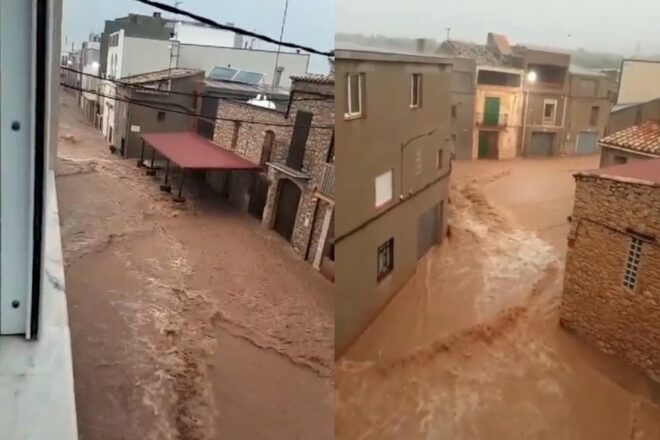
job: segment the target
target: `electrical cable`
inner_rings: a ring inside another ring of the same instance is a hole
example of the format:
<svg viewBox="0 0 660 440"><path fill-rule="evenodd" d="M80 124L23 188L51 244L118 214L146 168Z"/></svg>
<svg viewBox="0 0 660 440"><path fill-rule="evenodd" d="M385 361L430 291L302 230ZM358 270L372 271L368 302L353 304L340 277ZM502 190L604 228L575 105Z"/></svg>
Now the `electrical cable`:
<svg viewBox="0 0 660 440"><path fill-rule="evenodd" d="M115 79L105 78L100 75L82 72L76 69L64 66L60 66L61 69L71 72L121 85L125 87L150 91L153 91L154 89L136 84L127 83L127 82ZM284 102L295 101L319 101L334 100L334 95L330 94L324 94L319 92L307 91L302 92L306 94L316 95L321 97L324 99L316 98L282 98L270 97L268 100L273 102L278 101ZM170 94L194 97L206 97L224 99L240 99L244 97L238 94L233 95L218 93L206 93L198 94L187 92L173 91L169 91ZM256 92L258 94L267 94L267 92L260 93ZM157 82L162 80L153 80Z"/></svg>
<svg viewBox="0 0 660 440"><path fill-rule="evenodd" d="M215 116L207 116L202 114L176 110L169 109L161 107L141 101L107 95L94 90L90 90L79 87L66 84L61 81L60 85L66 88L92 94L98 96L140 106L165 112L181 114L194 117L199 118L208 122L217 120L259 125L285 127L296 127L296 124L270 123L272 122L237 119ZM309 128L314 129L330 129L334 130L334 125L310 125Z"/></svg>
<svg viewBox="0 0 660 440"><path fill-rule="evenodd" d="M263 41L294 49L299 49L309 53L330 57L334 57L334 51L324 51L301 45L289 42L279 41L270 37L230 25L224 25L210 19L169 5L164 3L151 0L135 0L135 1L175 14L186 16L199 22L219 29L231 31L241 35L256 38Z"/></svg>

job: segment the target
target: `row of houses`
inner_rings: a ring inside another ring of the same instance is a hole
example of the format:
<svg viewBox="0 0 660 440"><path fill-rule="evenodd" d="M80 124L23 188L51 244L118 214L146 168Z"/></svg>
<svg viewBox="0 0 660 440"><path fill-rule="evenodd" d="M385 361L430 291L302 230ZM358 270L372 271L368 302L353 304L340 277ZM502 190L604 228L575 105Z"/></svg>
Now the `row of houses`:
<svg viewBox="0 0 660 440"><path fill-rule="evenodd" d="M104 32L84 43L82 50L63 56L63 82L76 92L87 120L102 132L111 151L125 159L133 159L150 174L164 177L162 191L178 187L175 200L184 200L184 182L201 181L239 209L248 213L289 242L294 253L332 280L334 270L334 76L308 74L309 55L292 52L280 52L259 46L256 41L245 41L239 35L186 22L164 19L157 13L152 16L131 15L106 22Z"/></svg>
<svg viewBox="0 0 660 440"><path fill-rule="evenodd" d="M571 63L571 55L551 49L510 44L506 36L489 32L485 45L452 40L442 42L435 52L453 58L455 63L452 81L452 132L456 157L460 159L473 159L480 158L505 159L521 156L539 156L593 154L597 152L597 140L605 134L611 100L610 79L604 72L586 69Z"/></svg>

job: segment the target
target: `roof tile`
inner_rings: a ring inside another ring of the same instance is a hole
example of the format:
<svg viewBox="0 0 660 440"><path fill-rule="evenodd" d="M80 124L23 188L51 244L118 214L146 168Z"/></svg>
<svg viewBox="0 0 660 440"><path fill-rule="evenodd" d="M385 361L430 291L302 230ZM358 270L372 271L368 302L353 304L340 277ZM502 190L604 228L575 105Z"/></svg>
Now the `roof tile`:
<svg viewBox="0 0 660 440"><path fill-rule="evenodd" d="M600 143L630 150L660 155L660 121L656 121L650 120L643 123L614 133L600 140Z"/></svg>

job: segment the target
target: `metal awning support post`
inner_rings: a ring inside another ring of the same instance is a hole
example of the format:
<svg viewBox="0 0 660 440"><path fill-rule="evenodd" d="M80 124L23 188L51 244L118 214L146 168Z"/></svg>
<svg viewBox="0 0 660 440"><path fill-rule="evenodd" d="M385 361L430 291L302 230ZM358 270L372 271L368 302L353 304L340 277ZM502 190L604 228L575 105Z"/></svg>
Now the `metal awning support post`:
<svg viewBox="0 0 660 440"><path fill-rule="evenodd" d="M168 183L169 179L170 161L168 158L166 161L165 175L164 178L164 184L160 186L161 191L165 192L169 192L171 191L171 187Z"/></svg>
<svg viewBox="0 0 660 440"><path fill-rule="evenodd" d="M152 145L151 157L150 162L150 166L148 170L147 169L146 174L150 176L154 176L156 175L156 171L154 167L155 157L155 147L154 149Z"/></svg>
<svg viewBox="0 0 660 440"><path fill-rule="evenodd" d="M140 159L138 159L137 164L138 167L142 167L143 166L145 147L145 142L143 138L142 142Z"/></svg>
<svg viewBox="0 0 660 440"><path fill-rule="evenodd" d="M182 197L182 193L185 177L185 173L186 169L182 168L181 177L179 184L178 195L174 198L174 202L182 203L186 200Z"/></svg>

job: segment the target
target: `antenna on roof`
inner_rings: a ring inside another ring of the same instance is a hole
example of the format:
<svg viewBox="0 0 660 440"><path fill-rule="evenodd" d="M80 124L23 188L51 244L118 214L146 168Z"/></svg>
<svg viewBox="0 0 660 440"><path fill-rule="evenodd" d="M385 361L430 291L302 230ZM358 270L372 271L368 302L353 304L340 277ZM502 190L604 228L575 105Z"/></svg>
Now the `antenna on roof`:
<svg viewBox="0 0 660 440"><path fill-rule="evenodd" d="M451 27L447 27L446 30L446 40L449 41L451 29Z"/></svg>
<svg viewBox="0 0 660 440"><path fill-rule="evenodd" d="M183 0L174 0L174 7L178 9L181 4L183 4ZM174 19L177 20L178 18L178 14L174 14Z"/></svg>

